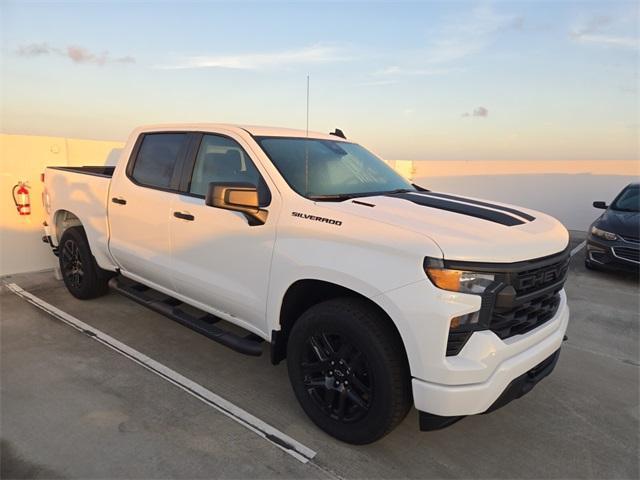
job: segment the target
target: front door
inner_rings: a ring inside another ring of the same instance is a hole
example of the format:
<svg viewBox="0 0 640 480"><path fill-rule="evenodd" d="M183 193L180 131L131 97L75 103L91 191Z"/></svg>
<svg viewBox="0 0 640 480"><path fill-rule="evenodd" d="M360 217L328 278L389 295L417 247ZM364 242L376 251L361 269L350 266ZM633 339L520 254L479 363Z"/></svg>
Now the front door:
<svg viewBox="0 0 640 480"><path fill-rule="evenodd" d="M256 333L267 333L265 316L270 265L275 241L275 214L271 210L264 225L251 226L244 214L205 205L205 196L210 182L236 182L251 183L259 188L261 206L269 211L271 202L270 191L256 165L238 141L226 136L211 134L203 134L197 152L190 181L185 193L177 196L172 206L174 212L170 224L174 277L178 292L214 313Z"/></svg>

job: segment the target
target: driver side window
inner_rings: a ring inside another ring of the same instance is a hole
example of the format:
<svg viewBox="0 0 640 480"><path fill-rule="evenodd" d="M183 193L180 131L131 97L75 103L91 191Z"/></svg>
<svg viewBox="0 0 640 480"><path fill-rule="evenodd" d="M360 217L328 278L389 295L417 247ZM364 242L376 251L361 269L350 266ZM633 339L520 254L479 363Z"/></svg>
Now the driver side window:
<svg viewBox="0 0 640 480"><path fill-rule="evenodd" d="M196 159L189 188L190 193L205 197L211 182L222 183L243 183L255 185L258 189L260 203L263 207L270 203L270 194L266 184L252 161L241 146L235 141L229 138L216 135L208 134L203 136Z"/></svg>

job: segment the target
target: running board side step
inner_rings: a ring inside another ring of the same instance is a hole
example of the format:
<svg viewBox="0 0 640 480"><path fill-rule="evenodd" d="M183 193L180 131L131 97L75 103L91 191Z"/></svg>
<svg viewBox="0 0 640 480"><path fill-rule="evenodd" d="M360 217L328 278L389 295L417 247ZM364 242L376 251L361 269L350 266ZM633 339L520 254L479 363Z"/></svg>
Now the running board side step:
<svg viewBox="0 0 640 480"><path fill-rule="evenodd" d="M189 328L237 352L253 356L260 356L262 352L261 344L264 340L251 333L244 337L225 330L213 325L222 319L211 314L203 312L198 316L187 312L179 307L187 304L167 295L161 294L143 285L121 277L114 277L109 281L109 285L112 289L134 301ZM156 293L151 297L150 292ZM189 310L196 310L192 306Z"/></svg>

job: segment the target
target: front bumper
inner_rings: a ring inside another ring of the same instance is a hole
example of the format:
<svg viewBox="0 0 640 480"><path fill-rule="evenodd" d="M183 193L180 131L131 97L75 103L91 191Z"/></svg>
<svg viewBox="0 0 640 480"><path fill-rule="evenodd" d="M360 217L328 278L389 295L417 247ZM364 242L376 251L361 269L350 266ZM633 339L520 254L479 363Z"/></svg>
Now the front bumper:
<svg viewBox="0 0 640 480"><path fill-rule="evenodd" d="M471 366L483 365L483 374L490 373L487 379L480 382L464 384L448 384L426 381L414 377L412 382L414 401L417 410L444 417L455 417L483 413L489 410L514 381L532 370L554 354L561 346L569 322L569 310L566 300L566 296L563 292L561 303L554 318L531 332L504 340L499 339L493 332L487 331L475 332L461 353L460 360Z"/></svg>
<svg viewBox="0 0 640 480"><path fill-rule="evenodd" d="M640 268L639 256L640 244L633 242L623 240L609 241L601 239L589 234L586 247L586 260L589 265L593 267L605 269L638 272Z"/></svg>
<svg viewBox="0 0 640 480"><path fill-rule="evenodd" d="M521 397L533 389L534 386L553 371L559 358L560 350L558 350L539 364L527 372L521 375L512 381L503 392L484 413L489 413L498 409L504 406L510 402ZM425 412L419 412L420 431L428 431L443 428L463 418L463 416L441 416L432 414Z"/></svg>

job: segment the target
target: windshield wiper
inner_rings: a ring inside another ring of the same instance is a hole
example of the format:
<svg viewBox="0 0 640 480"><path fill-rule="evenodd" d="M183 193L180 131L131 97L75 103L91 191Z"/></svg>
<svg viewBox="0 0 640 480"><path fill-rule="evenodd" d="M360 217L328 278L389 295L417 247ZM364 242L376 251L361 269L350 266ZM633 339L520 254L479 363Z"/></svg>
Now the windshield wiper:
<svg viewBox="0 0 640 480"><path fill-rule="evenodd" d="M316 201L341 201L346 200L360 196L360 194L330 194L328 195L312 195L307 197L308 199Z"/></svg>
<svg viewBox="0 0 640 480"><path fill-rule="evenodd" d="M401 189L397 189L389 191L383 192L383 193L388 195L390 194L394 194L409 193L418 191L415 189L411 189L403 188Z"/></svg>
<svg viewBox="0 0 640 480"><path fill-rule="evenodd" d="M403 188L394 190L384 191L365 192L357 193L332 194L324 195L313 195L306 197L315 201L342 201L355 198L372 196L381 195L391 195L396 194L414 192L418 190L412 189Z"/></svg>

